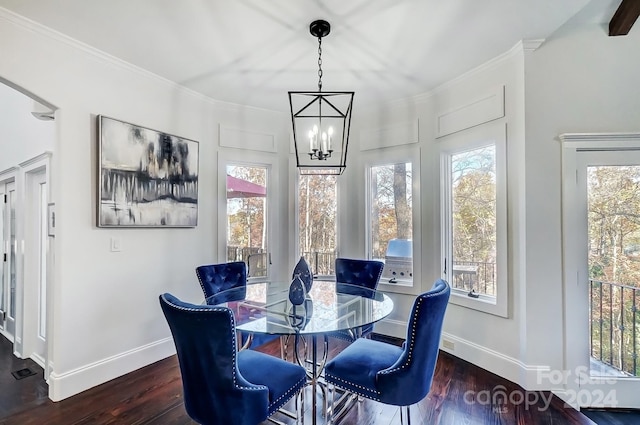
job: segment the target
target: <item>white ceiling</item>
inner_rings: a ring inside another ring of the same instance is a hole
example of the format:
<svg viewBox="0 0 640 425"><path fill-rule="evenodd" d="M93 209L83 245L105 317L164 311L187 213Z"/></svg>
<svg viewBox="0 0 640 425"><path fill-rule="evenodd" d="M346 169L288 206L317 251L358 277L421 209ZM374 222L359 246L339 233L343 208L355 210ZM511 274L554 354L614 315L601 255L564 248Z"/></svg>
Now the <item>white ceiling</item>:
<svg viewBox="0 0 640 425"><path fill-rule="evenodd" d="M289 110L287 90L317 90L317 39L309 34L308 24L315 19L326 19L332 26L331 34L323 39L323 90L355 90L354 107L421 94L507 51L520 40L547 38L570 19L575 20L585 6L599 11L598 18L607 22L621 0L0 0L0 6L126 61L215 99L283 111Z"/></svg>

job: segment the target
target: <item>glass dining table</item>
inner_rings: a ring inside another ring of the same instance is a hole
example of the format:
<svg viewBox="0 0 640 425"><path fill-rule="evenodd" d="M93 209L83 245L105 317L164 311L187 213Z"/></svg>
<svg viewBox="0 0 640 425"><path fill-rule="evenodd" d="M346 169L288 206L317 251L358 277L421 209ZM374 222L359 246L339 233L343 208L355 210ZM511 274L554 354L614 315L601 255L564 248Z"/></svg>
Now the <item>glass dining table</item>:
<svg viewBox="0 0 640 425"><path fill-rule="evenodd" d="M317 388L320 387L324 395L324 413L326 409L327 393L320 379L328 353L328 338L332 333L345 332L357 337L362 326L374 323L388 316L393 311L393 301L384 293L359 286L331 281L314 281L312 287L303 303L295 306L289 299L289 290L290 282L262 282L222 291L206 299L205 303L211 305L224 305L233 311L236 322L236 330L249 335L262 334L284 336L286 341L293 338L293 351L295 360L307 370L308 384L311 388L312 410L312 424L316 425L317 407ZM318 338L322 339L322 353L318 353ZM251 343L249 338L242 347L246 347Z"/></svg>

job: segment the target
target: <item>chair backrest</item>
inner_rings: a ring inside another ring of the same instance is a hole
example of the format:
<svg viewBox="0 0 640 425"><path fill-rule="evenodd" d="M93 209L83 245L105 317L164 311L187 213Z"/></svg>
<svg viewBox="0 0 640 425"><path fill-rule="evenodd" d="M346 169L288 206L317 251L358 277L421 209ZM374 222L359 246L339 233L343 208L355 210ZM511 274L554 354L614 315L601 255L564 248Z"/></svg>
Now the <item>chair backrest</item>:
<svg viewBox="0 0 640 425"><path fill-rule="evenodd" d="M369 289L376 289L383 271L384 263L380 261L376 260L350 259L346 258L336 258L335 262L336 278L336 282L363 286Z"/></svg>
<svg viewBox="0 0 640 425"><path fill-rule="evenodd" d="M174 339L182 377L185 408L190 417L202 424L256 424L267 418L268 400L268 389L263 386L254 385L245 380L238 370L236 352L235 323L232 311L225 307L218 307L185 303L170 294L166 293L159 296L160 304Z"/></svg>
<svg viewBox="0 0 640 425"><path fill-rule="evenodd" d="M393 404L403 406L414 404L423 399L429 393L437 360L444 317L450 295L450 285L445 281L439 278L434 284L431 290L418 296L414 303L409 320L404 351L395 364L377 373L377 380L379 388L385 388L382 392L386 394L384 403Z"/></svg>
<svg viewBox="0 0 640 425"><path fill-rule="evenodd" d="M221 291L237 287L246 286L247 282L247 271L246 264L241 261L217 264L203 265L196 268L196 273L201 287L206 298L216 294Z"/></svg>

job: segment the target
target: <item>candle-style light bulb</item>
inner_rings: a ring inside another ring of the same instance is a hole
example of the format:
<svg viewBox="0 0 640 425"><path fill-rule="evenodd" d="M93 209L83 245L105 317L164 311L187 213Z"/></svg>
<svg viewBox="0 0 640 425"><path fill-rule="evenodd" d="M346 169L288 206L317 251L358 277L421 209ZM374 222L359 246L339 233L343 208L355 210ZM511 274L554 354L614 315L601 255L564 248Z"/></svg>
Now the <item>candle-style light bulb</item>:
<svg viewBox="0 0 640 425"><path fill-rule="evenodd" d="M318 126L316 125L315 124L309 134L313 141L312 141L311 145L312 151L318 150L320 148L318 138Z"/></svg>
<svg viewBox="0 0 640 425"><path fill-rule="evenodd" d="M313 142L314 134L312 130L310 130L308 134L309 140L309 153L313 152Z"/></svg>
<svg viewBox="0 0 640 425"><path fill-rule="evenodd" d="M327 148L327 134L328 133L324 132L322 134L322 151L326 153L328 151Z"/></svg>
<svg viewBox="0 0 640 425"><path fill-rule="evenodd" d="M328 130L328 151L332 151L332 136L334 131L332 126L330 126Z"/></svg>

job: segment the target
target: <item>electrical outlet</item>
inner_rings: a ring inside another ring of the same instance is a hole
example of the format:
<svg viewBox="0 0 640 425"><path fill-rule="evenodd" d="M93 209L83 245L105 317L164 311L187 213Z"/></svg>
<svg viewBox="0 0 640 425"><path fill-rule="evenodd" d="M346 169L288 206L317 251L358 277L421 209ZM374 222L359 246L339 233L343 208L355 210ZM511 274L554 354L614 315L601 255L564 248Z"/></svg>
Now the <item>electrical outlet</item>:
<svg viewBox="0 0 640 425"><path fill-rule="evenodd" d="M445 339L443 339L442 344L444 348L448 349L453 351L455 348L455 343L452 341Z"/></svg>

